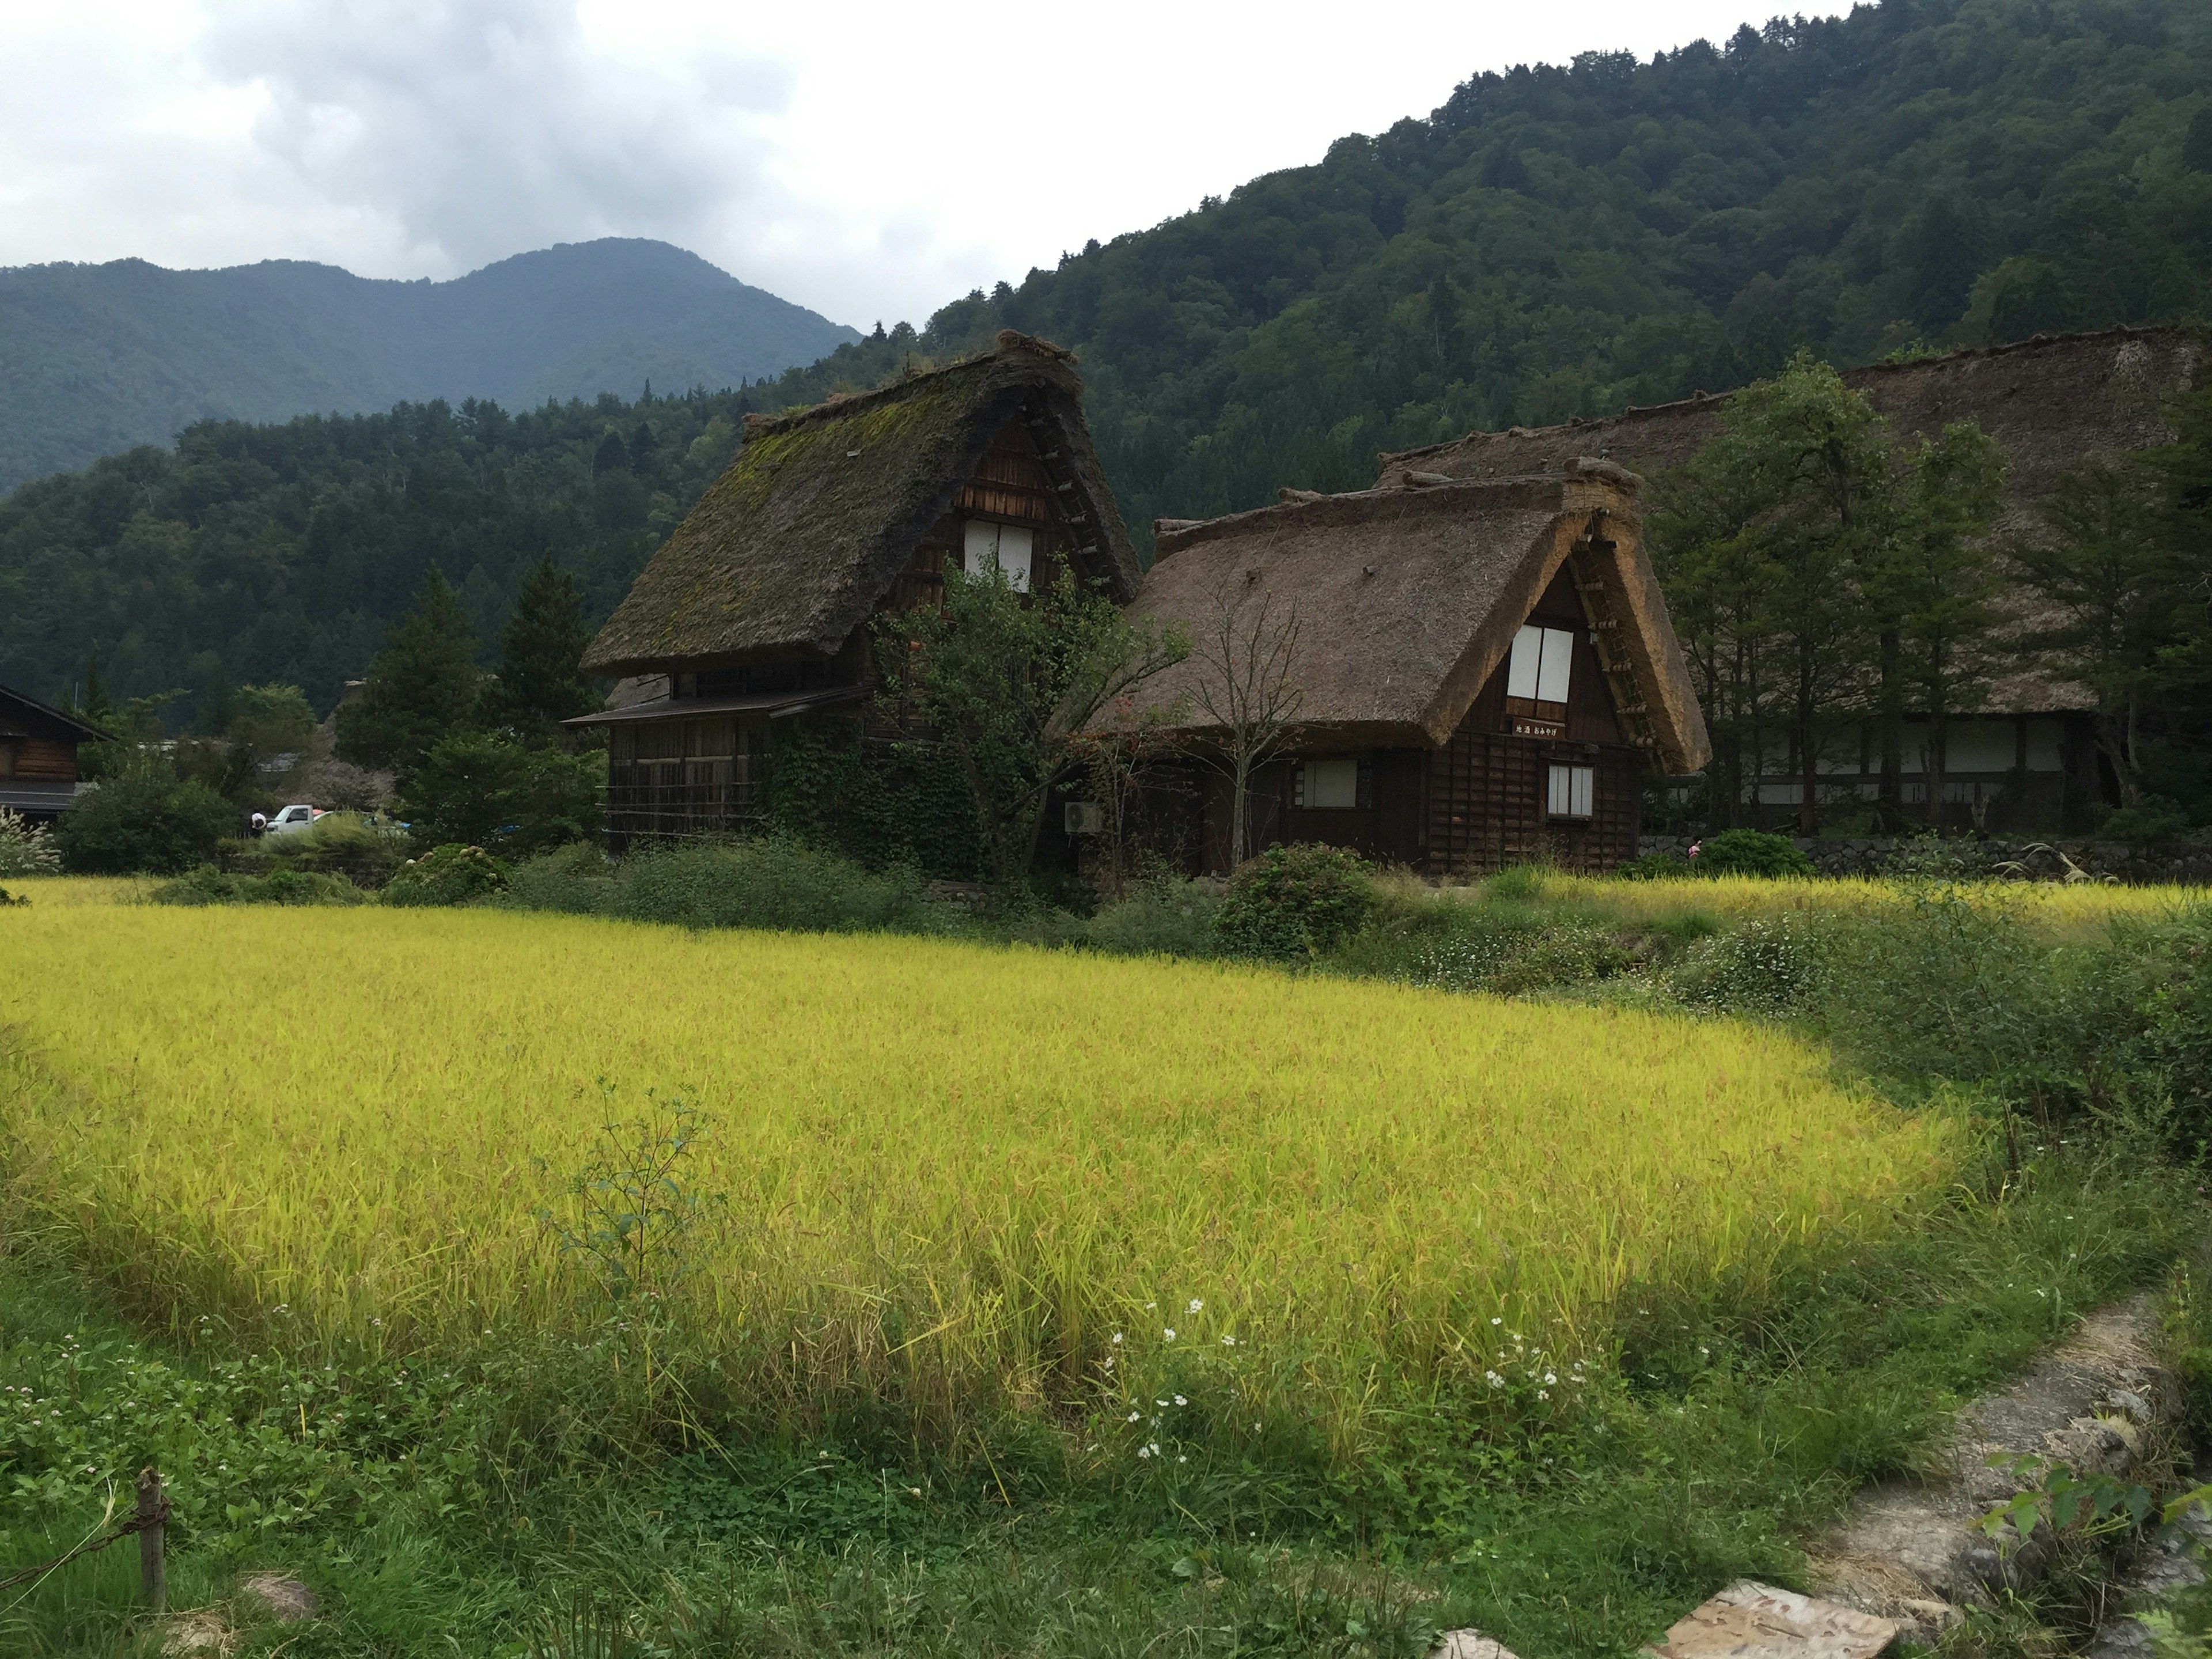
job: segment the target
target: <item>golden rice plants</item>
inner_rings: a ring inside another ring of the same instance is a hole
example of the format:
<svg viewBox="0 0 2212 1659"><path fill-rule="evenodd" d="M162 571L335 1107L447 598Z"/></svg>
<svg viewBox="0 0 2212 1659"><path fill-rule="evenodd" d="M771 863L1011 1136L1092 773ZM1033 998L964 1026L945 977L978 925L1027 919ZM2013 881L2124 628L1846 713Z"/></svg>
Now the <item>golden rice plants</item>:
<svg viewBox="0 0 2212 1659"><path fill-rule="evenodd" d="M944 1425L1012 1406L1080 1407L1107 1374L1196 1346L1237 1358L1251 1405L1346 1426L1376 1392L1480 1382L1497 1328L1577 1356L1599 1352L1611 1302L1629 1285L1749 1276L1815 1231L1871 1228L1945 1179L1954 1129L1837 1088L1818 1053L1778 1033L1628 1011L1542 1006L1241 969L888 938L688 933L590 919L486 912L33 907L0 925L0 995L16 1058L6 1077L9 1170L34 1210L149 1312L270 1322L325 1344L414 1349L526 1330L591 1331L608 1311L605 1291L540 1218L573 1225L572 1188L607 1121L680 1098L704 1115L680 1179L708 1206L678 1297L694 1383L787 1416L842 1397L880 1400Z"/></svg>

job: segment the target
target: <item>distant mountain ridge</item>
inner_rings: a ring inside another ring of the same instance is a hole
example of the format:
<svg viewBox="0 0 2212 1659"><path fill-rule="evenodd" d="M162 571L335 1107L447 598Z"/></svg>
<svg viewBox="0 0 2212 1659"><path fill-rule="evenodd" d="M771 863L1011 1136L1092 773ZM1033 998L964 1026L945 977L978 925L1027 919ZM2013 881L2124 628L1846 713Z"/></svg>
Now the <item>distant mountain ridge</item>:
<svg viewBox="0 0 2212 1659"><path fill-rule="evenodd" d="M143 443L167 445L185 425L210 417L280 422L299 414L380 410L402 401L484 398L512 409L611 391L631 400L648 380L665 392L769 378L860 338L855 331L742 282L696 255L658 240L607 239L524 253L444 283L368 279L328 265L287 260L210 270L170 270L137 259L0 269L0 489Z"/></svg>

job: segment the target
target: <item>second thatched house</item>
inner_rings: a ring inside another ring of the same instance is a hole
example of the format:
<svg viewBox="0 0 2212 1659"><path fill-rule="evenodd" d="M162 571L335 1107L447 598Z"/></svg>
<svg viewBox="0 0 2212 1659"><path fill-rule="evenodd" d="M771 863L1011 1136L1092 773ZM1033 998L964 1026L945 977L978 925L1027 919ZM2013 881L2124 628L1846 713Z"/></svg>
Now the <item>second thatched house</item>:
<svg viewBox="0 0 2212 1659"><path fill-rule="evenodd" d="M1636 854L1644 775L1689 773L1708 759L1708 739L1686 668L1641 541L1636 476L1602 460L1571 459L1543 475L1471 483L1417 472L1376 489L1334 496L1286 490L1284 503L1202 523L1158 524L1158 556L1135 602L1138 613L1189 631L1191 658L1145 686L1124 720L1149 711L1189 749L1219 758L1235 749L1253 711L1274 710L1283 726L1252 783L1249 848L1274 842L1329 843L1435 874L1475 874L1540 858L1579 870L1607 870ZM1201 863L1218 872L1234 862L1231 787L1217 765L1202 790Z"/></svg>
<svg viewBox="0 0 2212 1659"><path fill-rule="evenodd" d="M2003 507L1994 532L1999 547L2047 537L2039 507L2068 471L2172 440L2163 405L2201 380L2206 337L2192 327L2167 326L2060 336L1845 371L1843 378L1909 439L1937 436L1946 423L1972 417L2004 447L2009 463ZM1936 816L1952 826L2038 831L2087 826L2098 803L2118 801L2118 781L2099 748L2094 695L2027 651L1992 683L1982 708L1951 722ZM1719 432L1725 398L1701 394L1690 399L1550 428L1475 433L1426 448L1379 457L1381 482L1414 473L1471 480L1520 477L1582 455L1605 458L1649 476L1686 461ZM1881 786L1879 744L1872 723L1845 725L1816 763L1832 805L1875 799ZM1762 758L1755 797L1770 813L1794 812L1802 793L1800 758L1779 744ZM1928 812L1925 717L1907 715L1902 802L1914 812ZM2016 589L2011 606L2023 631L2037 623L2033 600Z"/></svg>
<svg viewBox="0 0 2212 1659"><path fill-rule="evenodd" d="M731 465L656 554L584 656L587 672L625 679L610 709L568 723L610 730L610 842L729 832L763 817L779 734L794 717L864 699L872 680L870 620L939 601L945 569L998 565L1021 590L1066 567L1124 602L1136 592L1139 568L1100 467L1080 409L1081 385L1066 352L1008 331L990 353L781 417L748 416L745 443Z"/></svg>

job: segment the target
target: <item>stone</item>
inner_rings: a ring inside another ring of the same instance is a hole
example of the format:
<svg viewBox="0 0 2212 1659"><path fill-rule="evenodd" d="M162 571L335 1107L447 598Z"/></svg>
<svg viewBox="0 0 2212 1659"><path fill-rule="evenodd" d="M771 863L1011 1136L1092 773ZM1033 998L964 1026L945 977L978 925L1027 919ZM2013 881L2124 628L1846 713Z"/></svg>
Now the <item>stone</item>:
<svg viewBox="0 0 2212 1659"><path fill-rule="evenodd" d="M1497 1641L1474 1628L1469 1627L1445 1632L1430 1654L1430 1659L1516 1659L1516 1656Z"/></svg>
<svg viewBox="0 0 2212 1659"><path fill-rule="evenodd" d="M1678 1621L1654 1652L1659 1659L1874 1659L1899 1634L1899 1626L1891 1620L1748 1580L1733 1584Z"/></svg>
<svg viewBox="0 0 2212 1659"><path fill-rule="evenodd" d="M188 1656L212 1656L221 1659L231 1653L236 1644L236 1637L218 1612L210 1608L183 1612L169 1620L161 1651L174 1659L188 1659Z"/></svg>
<svg viewBox="0 0 2212 1659"><path fill-rule="evenodd" d="M271 1571L249 1574L240 1583L241 1593L258 1605L258 1610L280 1623L292 1623L313 1618L319 1608L317 1596L301 1581Z"/></svg>

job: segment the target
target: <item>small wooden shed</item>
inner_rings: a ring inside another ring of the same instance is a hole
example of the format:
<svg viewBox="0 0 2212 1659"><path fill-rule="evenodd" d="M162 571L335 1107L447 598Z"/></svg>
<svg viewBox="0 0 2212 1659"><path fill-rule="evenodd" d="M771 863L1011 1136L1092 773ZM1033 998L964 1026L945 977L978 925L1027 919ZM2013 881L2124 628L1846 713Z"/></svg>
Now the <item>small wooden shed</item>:
<svg viewBox="0 0 2212 1659"><path fill-rule="evenodd" d="M79 786L77 749L82 744L103 740L106 735L81 719L20 693L0 687L0 805L34 823L51 823L71 805Z"/></svg>
<svg viewBox="0 0 2212 1659"><path fill-rule="evenodd" d="M1686 774L1705 763L1710 747L1688 672L1640 539L1637 476L1606 461L1577 459L1547 475L1473 483L1415 471L1372 490L1319 497L1286 490L1284 503L1199 524L1164 521L1136 611L1188 628L1197 647L1190 659L1147 684L1124 720L1149 708L1192 750L1220 754L1228 729L1205 713L1207 677L1227 678L1218 641L1225 613L1297 621L1284 675L1296 692L1295 720L1251 803L1258 842L1323 842L1434 874L1476 874L1540 858L1575 870L1605 871L1636 854L1644 775ZM1212 771L1204 787L1200 863L1217 872L1231 863L1229 785Z"/></svg>
<svg viewBox="0 0 2212 1659"><path fill-rule="evenodd" d="M1080 381L1066 350L1007 330L988 353L780 417L749 416L740 453L653 558L583 658L588 672L624 678L607 709L568 723L610 730L609 828L611 844L732 831L765 815L777 733L791 718L863 699L873 678L867 626L873 617L939 602L945 570L997 563L1018 589L1050 580L1064 567L1124 602L1136 592L1140 571L1083 420Z"/></svg>

